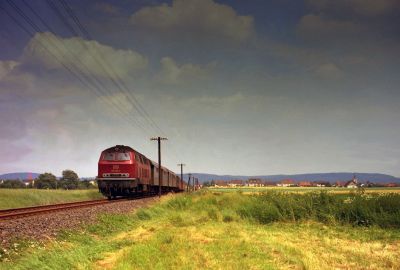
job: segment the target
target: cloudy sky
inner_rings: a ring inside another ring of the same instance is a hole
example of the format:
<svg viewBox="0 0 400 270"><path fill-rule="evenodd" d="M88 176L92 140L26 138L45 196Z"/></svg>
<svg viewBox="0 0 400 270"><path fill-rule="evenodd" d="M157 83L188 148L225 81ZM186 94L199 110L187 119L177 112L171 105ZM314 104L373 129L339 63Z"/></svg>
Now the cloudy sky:
<svg viewBox="0 0 400 270"><path fill-rule="evenodd" d="M176 0L170 1L148 0L91 1L57 0L41 1L3 0L0 6L0 173L20 171L51 172L60 176L62 169L73 169L81 176L94 176L97 172L97 162L100 151L115 144L127 144L155 160L157 156L156 143L149 140L153 136L166 136L170 140L163 142L163 159L166 166L178 172L177 163L186 162L186 171L207 173L256 175L266 174L348 171L387 173L400 177L400 0L248 0Z"/></svg>

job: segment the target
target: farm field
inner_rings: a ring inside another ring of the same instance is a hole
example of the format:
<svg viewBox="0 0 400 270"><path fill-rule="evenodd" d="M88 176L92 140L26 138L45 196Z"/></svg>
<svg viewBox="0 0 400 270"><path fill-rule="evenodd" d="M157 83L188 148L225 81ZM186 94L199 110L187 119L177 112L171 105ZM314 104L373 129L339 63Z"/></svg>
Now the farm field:
<svg viewBox="0 0 400 270"><path fill-rule="evenodd" d="M211 191L222 192L237 192L239 191L245 193L250 193L272 191L295 192L301 193L308 192L314 192L325 191L333 193L344 193L344 194L352 192L357 192L357 189L342 188L330 187L280 187L271 186L267 187L208 187L207 189ZM378 187L374 188L364 188L362 192L369 193L400 193L400 187Z"/></svg>
<svg viewBox="0 0 400 270"><path fill-rule="evenodd" d="M43 244L25 241L19 241L13 250L1 253L3 261L0 265L0 269L334 269L400 269L400 235L400 194L362 195L352 194L348 196L317 192L304 194L286 193L271 191L264 194L251 196L238 193L224 193L208 191L200 191L192 194L169 195L162 198L160 202L131 214L121 215L102 215L97 224L82 228L82 231L66 232L56 240Z"/></svg>
<svg viewBox="0 0 400 270"><path fill-rule="evenodd" d="M0 209L16 208L23 207L42 205L86 200L98 199L102 198L101 194L99 193L97 189L83 190L54 190L32 189L0 189Z"/></svg>

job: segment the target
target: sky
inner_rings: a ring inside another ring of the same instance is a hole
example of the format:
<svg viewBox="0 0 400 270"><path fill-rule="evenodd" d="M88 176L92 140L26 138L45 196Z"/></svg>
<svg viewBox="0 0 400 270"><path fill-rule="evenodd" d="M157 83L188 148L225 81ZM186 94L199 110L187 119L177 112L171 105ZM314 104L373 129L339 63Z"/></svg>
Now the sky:
<svg viewBox="0 0 400 270"><path fill-rule="evenodd" d="M0 173L21 171L61 173L65 169L72 169L83 177L96 176L97 162L102 150L117 144L129 145L153 160L157 160L157 144L149 138L156 136L168 137L162 144L163 165L178 172L178 163L186 163L185 172L252 175L309 173L318 172L377 172L400 176L400 0L247 0L177 0L169 1L147 0L86 1L66 0L3 0L0 6Z"/></svg>

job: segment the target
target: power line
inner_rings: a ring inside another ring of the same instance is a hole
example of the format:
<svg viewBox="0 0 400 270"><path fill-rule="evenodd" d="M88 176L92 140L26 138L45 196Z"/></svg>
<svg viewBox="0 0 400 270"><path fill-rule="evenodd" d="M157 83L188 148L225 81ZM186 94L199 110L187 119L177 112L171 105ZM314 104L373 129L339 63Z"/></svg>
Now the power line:
<svg viewBox="0 0 400 270"><path fill-rule="evenodd" d="M112 92L109 92L95 76L90 77L90 70L86 65L86 64L81 61L74 53L70 51L68 47L66 46L61 42L60 43L70 54L74 59L76 61L80 63L81 67L83 67L88 75L82 75L86 77L84 78L89 78L88 80L92 81L93 85L95 83L99 85L103 90L101 94L104 95L108 95ZM42 24L46 27L56 36L55 32L42 18L28 3L23 0L24 4L29 8L36 17L38 17ZM136 122L136 123L145 133L149 132L136 118L131 118L134 116L128 115L130 116L132 121ZM120 104L116 103L119 101L114 101L112 106L117 105L118 110L123 114L127 114L120 106ZM36 31L41 32L41 31L40 27L36 26L30 19L30 22L35 26L33 26ZM58 49L60 53L61 51L59 48L56 44L52 44ZM81 44L87 45L84 42L81 42ZM68 24L66 21L66 26L68 26ZM49 3L53 4L53 3L49 1ZM19 8L14 5L17 9ZM75 31L73 33L77 34ZM72 26L71 29L73 30ZM58 11L57 8L56 11ZM22 12L21 9L20 12ZM87 46L86 47L88 50Z"/></svg>
<svg viewBox="0 0 400 270"><path fill-rule="evenodd" d="M83 73L81 74L76 71L77 67L73 63L69 65L65 63L45 45L39 40L37 40L38 44L49 54L58 62L70 73L75 77L85 86L90 90L94 91L95 95L99 97L104 101L112 105L111 108L118 108L117 113L118 114L122 113L123 117L127 117L122 109L117 106L114 106L115 104L110 103L108 99L102 95L107 95L98 87L102 87L101 83L97 81L98 86L94 82L93 79ZM42 32L40 28L19 8L14 3L9 0L7 0L8 4L37 32ZM5 8L0 6L11 19L22 29L30 36L34 38L34 34L29 30L22 24ZM51 42L58 52L62 55L60 48L52 42ZM83 63L82 64L83 67L87 67ZM129 122L132 121L127 118Z"/></svg>
<svg viewBox="0 0 400 270"><path fill-rule="evenodd" d="M61 56L67 55L60 49L59 44L65 48L73 58L71 63L65 63L44 44L38 40L38 43L64 67L69 72L77 78L82 84L95 93L102 100L109 104L113 110L122 115L129 123L132 119L145 133L149 132L148 128L140 120L141 118L136 118L126 112L121 104L116 100L110 100L106 97L113 94L95 77L90 75L90 69L66 46L61 42L57 45L51 38L46 37ZM162 134L166 134L154 121L128 88L123 80L118 75L115 71L112 66L104 65L104 60L93 55L87 43L80 39L77 39L88 52L88 54L109 77L109 80L124 94L127 99L123 105L130 104L139 114L145 122L146 122L153 128ZM58 0L69 15L76 24L79 31L88 39L92 39L89 32L83 25L67 3L63 0ZM69 23L67 18L62 13L54 2L47 0L48 5L55 13L70 32L76 36L80 36L76 30ZM36 25L32 19L28 16L11 1L6 0L28 24L37 32L42 32L39 26ZM39 19L42 24L54 34L56 39L59 40L53 28L24 0L23 2L35 16ZM20 23L15 22L21 27L31 36L35 36ZM94 45L94 51L99 55L96 47ZM176 151L172 148L171 150L177 155ZM77 62L81 65L78 68ZM17 21L14 17L12 20ZM7 12L9 16L13 16Z"/></svg>
<svg viewBox="0 0 400 270"><path fill-rule="evenodd" d="M147 112L133 94L129 90L123 80L119 77L117 73L112 66L104 65L104 60L100 57L101 61L92 55L91 55L101 67L105 73L107 73L110 79L118 89L126 95L128 99L131 104L135 109L143 118L147 122L162 134L166 135L151 118ZM92 40L91 36L87 30L81 23L78 17L74 13L68 3L63 0L59 0L59 1L69 16L70 16L86 39ZM52 0L47 0L48 3L51 3L51 7L57 12L64 23L69 26L68 28L72 30L73 34L80 36L68 23L66 19L58 9L55 4L50 1ZM94 49L98 55L96 47ZM91 51L87 48L89 52Z"/></svg>
<svg viewBox="0 0 400 270"><path fill-rule="evenodd" d="M94 56L92 54L92 58L96 60L105 73L107 73L110 79L118 89L126 95L128 100L133 107L146 122L151 126L158 132L165 136L166 134L156 123L150 116L135 96L129 89L122 78L118 74L111 65L103 65L104 59L100 58L101 62ZM75 23L85 39L92 40L93 39L89 32L85 27L80 21L71 8L65 0L58 0L61 4L67 13L72 19ZM48 3L51 3L51 8L56 11L59 16L64 24L68 24L68 20L64 16L58 9L55 4L50 1L52 0L47 0ZM67 29L71 29L72 33L79 36L72 26L68 25ZM92 48L98 56L99 54L96 47ZM175 157L180 155L172 148L171 149L175 153ZM90 53L92 52L87 48ZM173 141L171 145L174 145Z"/></svg>

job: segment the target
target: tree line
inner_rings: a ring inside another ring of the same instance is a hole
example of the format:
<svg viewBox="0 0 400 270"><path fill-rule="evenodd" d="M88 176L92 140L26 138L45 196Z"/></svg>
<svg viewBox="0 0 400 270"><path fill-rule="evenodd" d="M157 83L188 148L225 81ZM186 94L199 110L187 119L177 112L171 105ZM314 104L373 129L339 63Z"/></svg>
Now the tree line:
<svg viewBox="0 0 400 270"><path fill-rule="evenodd" d="M97 188L90 181L86 180L81 181L77 173L72 170L63 170L61 179L57 179L57 177L51 173L44 173L39 175L38 177L27 184L19 180L2 180L0 183L0 188L26 188L49 189L64 189L69 190L78 189L82 189Z"/></svg>

